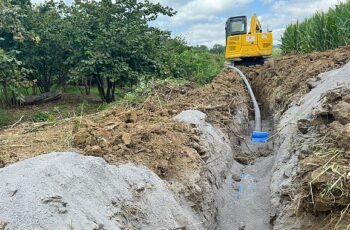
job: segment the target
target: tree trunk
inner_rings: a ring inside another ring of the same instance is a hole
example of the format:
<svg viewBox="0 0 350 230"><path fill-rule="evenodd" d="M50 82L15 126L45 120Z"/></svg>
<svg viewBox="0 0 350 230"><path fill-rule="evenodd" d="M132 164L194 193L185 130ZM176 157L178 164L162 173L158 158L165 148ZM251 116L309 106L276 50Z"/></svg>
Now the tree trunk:
<svg viewBox="0 0 350 230"><path fill-rule="evenodd" d="M107 102L106 98L106 94L105 93L103 81L98 75L95 75L93 76L96 81L98 90L99 92L99 94L102 100L103 101Z"/></svg>
<svg viewBox="0 0 350 230"><path fill-rule="evenodd" d="M10 105L8 98L8 94L7 85L5 81L2 85L3 85L3 90L4 94L5 102L7 105Z"/></svg>
<svg viewBox="0 0 350 230"><path fill-rule="evenodd" d="M43 103L60 99L62 97L62 93L60 92L47 92L39 95L31 96L24 97L24 100L19 102L18 104L25 105L30 105Z"/></svg>

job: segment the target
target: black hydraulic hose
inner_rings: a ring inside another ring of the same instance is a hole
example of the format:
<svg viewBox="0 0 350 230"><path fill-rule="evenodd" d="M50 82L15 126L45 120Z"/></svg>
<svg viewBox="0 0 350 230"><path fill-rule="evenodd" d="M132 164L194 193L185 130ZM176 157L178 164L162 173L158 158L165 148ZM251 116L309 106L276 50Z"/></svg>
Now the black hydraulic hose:
<svg viewBox="0 0 350 230"><path fill-rule="evenodd" d="M245 84L251 99L254 107L255 119L255 126L254 131L258 131L260 132L262 131L261 122L261 114L259 106L249 82L243 73L237 68L231 64L227 64L227 67L236 71L244 82Z"/></svg>

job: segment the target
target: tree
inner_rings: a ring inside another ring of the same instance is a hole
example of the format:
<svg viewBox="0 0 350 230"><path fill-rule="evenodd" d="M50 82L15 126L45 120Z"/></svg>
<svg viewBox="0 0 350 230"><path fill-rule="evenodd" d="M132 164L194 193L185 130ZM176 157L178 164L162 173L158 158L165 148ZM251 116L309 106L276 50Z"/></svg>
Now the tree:
<svg viewBox="0 0 350 230"><path fill-rule="evenodd" d="M225 52L225 47L223 45L219 44L215 44L210 50L211 54L212 53L220 54Z"/></svg>
<svg viewBox="0 0 350 230"><path fill-rule="evenodd" d="M209 50L207 46L205 45L200 45L196 46L193 48L201 52L207 52Z"/></svg>
<svg viewBox="0 0 350 230"><path fill-rule="evenodd" d="M62 3L57 3L53 1L49 1L37 6L32 6L26 9L26 19L23 23L27 30L35 33L35 39L28 40L18 47L21 52L19 56L27 68L32 70L31 79L32 80L36 79L40 92L49 92L51 88L54 84L60 85L64 87L68 77L69 68L65 61L71 53L67 43L69 38L64 32L66 29L66 20L63 16L67 10L67 6Z"/></svg>
<svg viewBox="0 0 350 230"><path fill-rule="evenodd" d="M90 86L96 85L102 101L109 103L115 100L116 91L124 93L132 90L140 84L146 83L152 79L163 79L168 77L196 79L192 74L200 75L200 83L211 79L212 73L207 74L202 71L203 66L209 67L208 54L208 48L204 45L193 48L187 46L183 39L179 38L174 39L170 38L170 33L150 26L149 22L155 20L160 14L171 16L176 13L172 9L149 1L127 0L103 0L99 1L83 0L77 0L71 5L66 5L62 2L51 0L39 5L32 5L29 0L3 0L0 5L3 10L0 11L0 48L3 49L1 68L7 68L13 72L4 72L2 86L8 88L9 82L20 81L26 84L13 84L17 87L22 87L31 82L36 84L32 91L35 95L38 88L41 92L48 92L55 86L64 88L68 84L84 86L86 95L90 93ZM20 90L12 90L18 97Z"/></svg>
<svg viewBox="0 0 350 230"><path fill-rule="evenodd" d="M21 11L20 7L12 5L6 1L2 1L0 4L0 70L0 91L4 95L4 100L7 105L14 104L23 97L22 96L21 88L29 86L29 81L26 80L25 75L30 72L22 67L22 62L16 58L19 52L16 48L18 43L19 44L23 43L26 39L31 39L33 34L26 30L21 21L25 16Z"/></svg>
<svg viewBox="0 0 350 230"><path fill-rule="evenodd" d="M17 104L17 102L22 100L22 96L21 88L28 87L30 86L30 82L26 80L25 75L26 70L21 67L22 63L16 59L14 53L8 53L1 49L0 50L0 83L3 95L4 95L4 100L7 105L13 104Z"/></svg>
<svg viewBox="0 0 350 230"><path fill-rule="evenodd" d="M78 81L84 79L89 81L91 79L95 82L102 100L108 103L115 99L115 91L117 86L121 88L130 88L139 83L141 79L146 80L150 78L151 74L157 71L157 41L166 34L155 28L149 27L148 22L156 19L159 14L171 15L175 14L171 8L164 7L159 4L154 4L147 1L141 2L134 0L124 0L114 3L110 0L103 0L99 2L91 1L77 1L72 7L70 13L71 34L73 39L71 41L75 48L69 62L74 67L71 71L74 80Z"/></svg>
<svg viewBox="0 0 350 230"><path fill-rule="evenodd" d="M0 48L5 49L3 50L10 51L15 49L17 44L21 43L27 39L32 38L32 33L26 30L22 22L25 20L26 15L22 12L20 7L15 5L10 4L8 1L1 1L0 4Z"/></svg>

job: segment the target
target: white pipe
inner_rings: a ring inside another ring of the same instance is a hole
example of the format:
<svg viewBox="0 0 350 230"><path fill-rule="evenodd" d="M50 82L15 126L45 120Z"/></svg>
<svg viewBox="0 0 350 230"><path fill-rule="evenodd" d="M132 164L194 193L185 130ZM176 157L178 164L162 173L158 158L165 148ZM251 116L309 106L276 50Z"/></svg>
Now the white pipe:
<svg viewBox="0 0 350 230"><path fill-rule="evenodd" d="M227 67L236 71L244 82L247 88L254 107L255 119L255 126L254 131L258 131L260 132L262 131L261 124L261 114L260 109L254 94L249 82L245 76L239 69L235 67L231 64L227 64Z"/></svg>

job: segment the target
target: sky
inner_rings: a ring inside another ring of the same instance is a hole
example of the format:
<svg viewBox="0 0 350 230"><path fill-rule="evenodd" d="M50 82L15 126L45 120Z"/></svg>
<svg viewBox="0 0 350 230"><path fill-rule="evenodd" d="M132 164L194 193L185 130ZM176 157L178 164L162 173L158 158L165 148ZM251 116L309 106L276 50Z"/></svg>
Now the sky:
<svg viewBox="0 0 350 230"><path fill-rule="evenodd" d="M173 37L180 36L184 38L189 45L205 45L211 47L215 44L220 44L224 45L225 41L225 22L228 17L243 15L250 17L254 14L258 16L262 24L264 32L268 28L273 31L274 37L274 44L279 44L280 38L283 33L285 26L296 21L301 21L318 11L326 11L329 7L333 7L340 2L344 2L347 0L150 0L151 2L160 3L165 6L169 6L177 11L176 15L172 17L160 16L152 25L171 32ZM45 0L32 0L32 2L42 2ZM73 0L63 0L67 3L71 3Z"/></svg>

